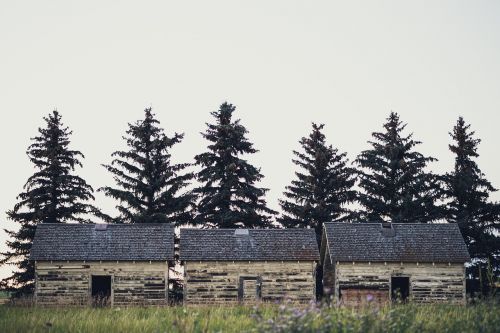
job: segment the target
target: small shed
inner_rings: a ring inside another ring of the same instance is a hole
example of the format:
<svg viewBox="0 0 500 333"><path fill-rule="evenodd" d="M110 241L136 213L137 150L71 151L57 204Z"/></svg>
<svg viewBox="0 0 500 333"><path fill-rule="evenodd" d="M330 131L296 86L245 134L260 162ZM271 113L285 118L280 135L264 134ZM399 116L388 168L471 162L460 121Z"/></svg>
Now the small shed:
<svg viewBox="0 0 500 333"><path fill-rule="evenodd" d="M286 299L298 303L305 303L315 299L315 268L320 257L314 229L180 229L180 258L184 265L184 300L185 304L236 304L241 303L250 304L262 301L281 301Z"/></svg>
<svg viewBox="0 0 500 333"><path fill-rule="evenodd" d="M37 227L31 251L30 259L35 261L35 302L40 305L85 305L89 304L106 305L166 305L168 296L168 273L170 261L174 259L174 228L169 224L61 224L41 223Z"/></svg>
<svg viewBox="0 0 500 333"><path fill-rule="evenodd" d="M457 225L449 223L430 224L418 223L325 223L321 247L321 262L323 270L323 284L325 293L330 295L336 304L352 306L357 306L364 303L375 303L382 304L394 301L411 301L421 303L442 302L463 304L465 300L465 262L470 259L464 240Z"/></svg>

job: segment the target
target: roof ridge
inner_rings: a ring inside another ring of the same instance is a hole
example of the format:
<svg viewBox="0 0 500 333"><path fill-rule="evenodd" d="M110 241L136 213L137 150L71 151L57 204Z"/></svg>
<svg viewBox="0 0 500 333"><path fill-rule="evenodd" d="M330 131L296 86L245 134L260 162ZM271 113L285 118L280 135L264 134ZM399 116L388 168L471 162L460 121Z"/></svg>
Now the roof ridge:
<svg viewBox="0 0 500 333"><path fill-rule="evenodd" d="M207 231L232 231L239 230L260 231L276 231L297 230L309 230L314 231L314 229L312 228L281 228L283 229L275 228L270 229L260 228L215 228L211 229L191 228L180 228L180 230L186 230Z"/></svg>
<svg viewBox="0 0 500 333"><path fill-rule="evenodd" d="M394 225L455 225L458 223L452 222L445 222L439 223L427 222L324 222L324 224L333 225L379 225L383 223L388 223Z"/></svg>
<svg viewBox="0 0 500 333"><path fill-rule="evenodd" d="M45 225L49 225L56 226L54 225L62 226L60 225L67 226L93 226L98 225L119 226L165 226L174 227L174 223L74 223L70 222L70 223L65 222L53 223L49 223L41 222L36 225L36 226Z"/></svg>

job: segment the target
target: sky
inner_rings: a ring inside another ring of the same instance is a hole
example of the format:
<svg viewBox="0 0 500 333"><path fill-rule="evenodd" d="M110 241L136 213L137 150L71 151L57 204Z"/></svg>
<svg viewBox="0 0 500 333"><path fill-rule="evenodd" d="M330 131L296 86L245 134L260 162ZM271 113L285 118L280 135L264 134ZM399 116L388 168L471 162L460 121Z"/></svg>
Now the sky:
<svg viewBox="0 0 500 333"><path fill-rule="evenodd" d="M453 169L453 157L448 149L450 131L459 116L463 116L481 140L479 166L493 184L500 187L500 174L498 154L500 107L500 1L268 1L105 1L0 1L0 146L2 153L0 168L0 226L14 231L17 227L4 213L12 208L27 179L34 170L25 153L31 138L44 123L42 118L56 108L62 115L64 123L73 130L71 147L85 153L84 166L76 172L95 188L112 184L112 177L100 164L110 162L112 151L124 148L122 137L129 123L141 118L145 107L152 107L168 134L185 132L185 140L172 151L175 162L191 162L207 145L200 134L212 120L210 114L225 100L237 106L236 116L249 131L248 136L259 152L247 158L266 176L259 185L269 188L267 199L270 207L279 210L278 200L293 177L292 150L299 148L298 140L310 132L311 122L324 123L328 142L341 151L346 151L351 162L360 151L367 149L371 132L380 130L390 111L398 112L415 138L423 142L418 148L421 153L439 158L429 168L436 173ZM97 192L96 204L108 213L113 213L115 202ZM5 250L6 234L0 230L0 250ZM11 267L0 267L0 278L9 274ZM500 193L495 193L491 199L500 201Z"/></svg>

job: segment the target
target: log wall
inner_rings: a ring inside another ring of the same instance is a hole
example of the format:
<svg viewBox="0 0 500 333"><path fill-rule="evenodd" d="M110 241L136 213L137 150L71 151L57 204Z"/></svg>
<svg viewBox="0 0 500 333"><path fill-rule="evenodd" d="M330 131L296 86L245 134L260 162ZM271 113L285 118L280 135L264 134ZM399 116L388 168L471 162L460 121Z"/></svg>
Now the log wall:
<svg viewBox="0 0 500 333"><path fill-rule="evenodd" d="M116 306L139 305L166 305L168 292L168 264L164 262L81 262L36 262L36 286L35 295L36 303L40 305L89 305L91 301L91 275L110 275L112 291L110 300L111 304Z"/></svg>
<svg viewBox="0 0 500 333"><path fill-rule="evenodd" d="M266 262L262 261L250 262L213 262L209 261L197 262L185 262L184 304L233 304L254 302L253 294L259 283L261 290L257 289L257 301L281 301L285 299L298 303L307 303L315 298L315 278L314 274L316 263L312 261L302 262Z"/></svg>
<svg viewBox="0 0 500 333"><path fill-rule="evenodd" d="M410 283L410 291L409 300L418 303L435 303L442 302L460 304L465 304L465 268L463 264L427 263L361 263L343 262L334 264L334 299L344 305L359 305L370 298L372 302L382 303L391 301L391 276L408 276ZM339 294L343 296L339 300Z"/></svg>

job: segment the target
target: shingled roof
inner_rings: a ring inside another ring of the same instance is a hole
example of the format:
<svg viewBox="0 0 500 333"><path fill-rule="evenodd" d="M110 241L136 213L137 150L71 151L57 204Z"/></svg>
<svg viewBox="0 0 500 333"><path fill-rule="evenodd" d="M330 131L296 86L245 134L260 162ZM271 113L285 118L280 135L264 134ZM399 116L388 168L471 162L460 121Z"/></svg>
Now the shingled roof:
<svg viewBox="0 0 500 333"><path fill-rule="evenodd" d="M206 260L231 261L238 260L253 261L266 260L270 261L301 260L319 260L319 255L315 232L313 229L303 229L294 228L290 229L181 229L180 236L180 260Z"/></svg>
<svg viewBox="0 0 500 333"><path fill-rule="evenodd" d="M457 225L452 223L429 224L425 223L393 223L383 228L382 223L324 223L328 247L332 261L413 262L464 262L470 259L464 240Z"/></svg>
<svg viewBox="0 0 500 333"><path fill-rule="evenodd" d="M169 224L84 224L40 223L37 227L30 255L30 260L85 260L89 261L98 260L120 260L155 261L172 260L174 256L174 228Z"/></svg>

